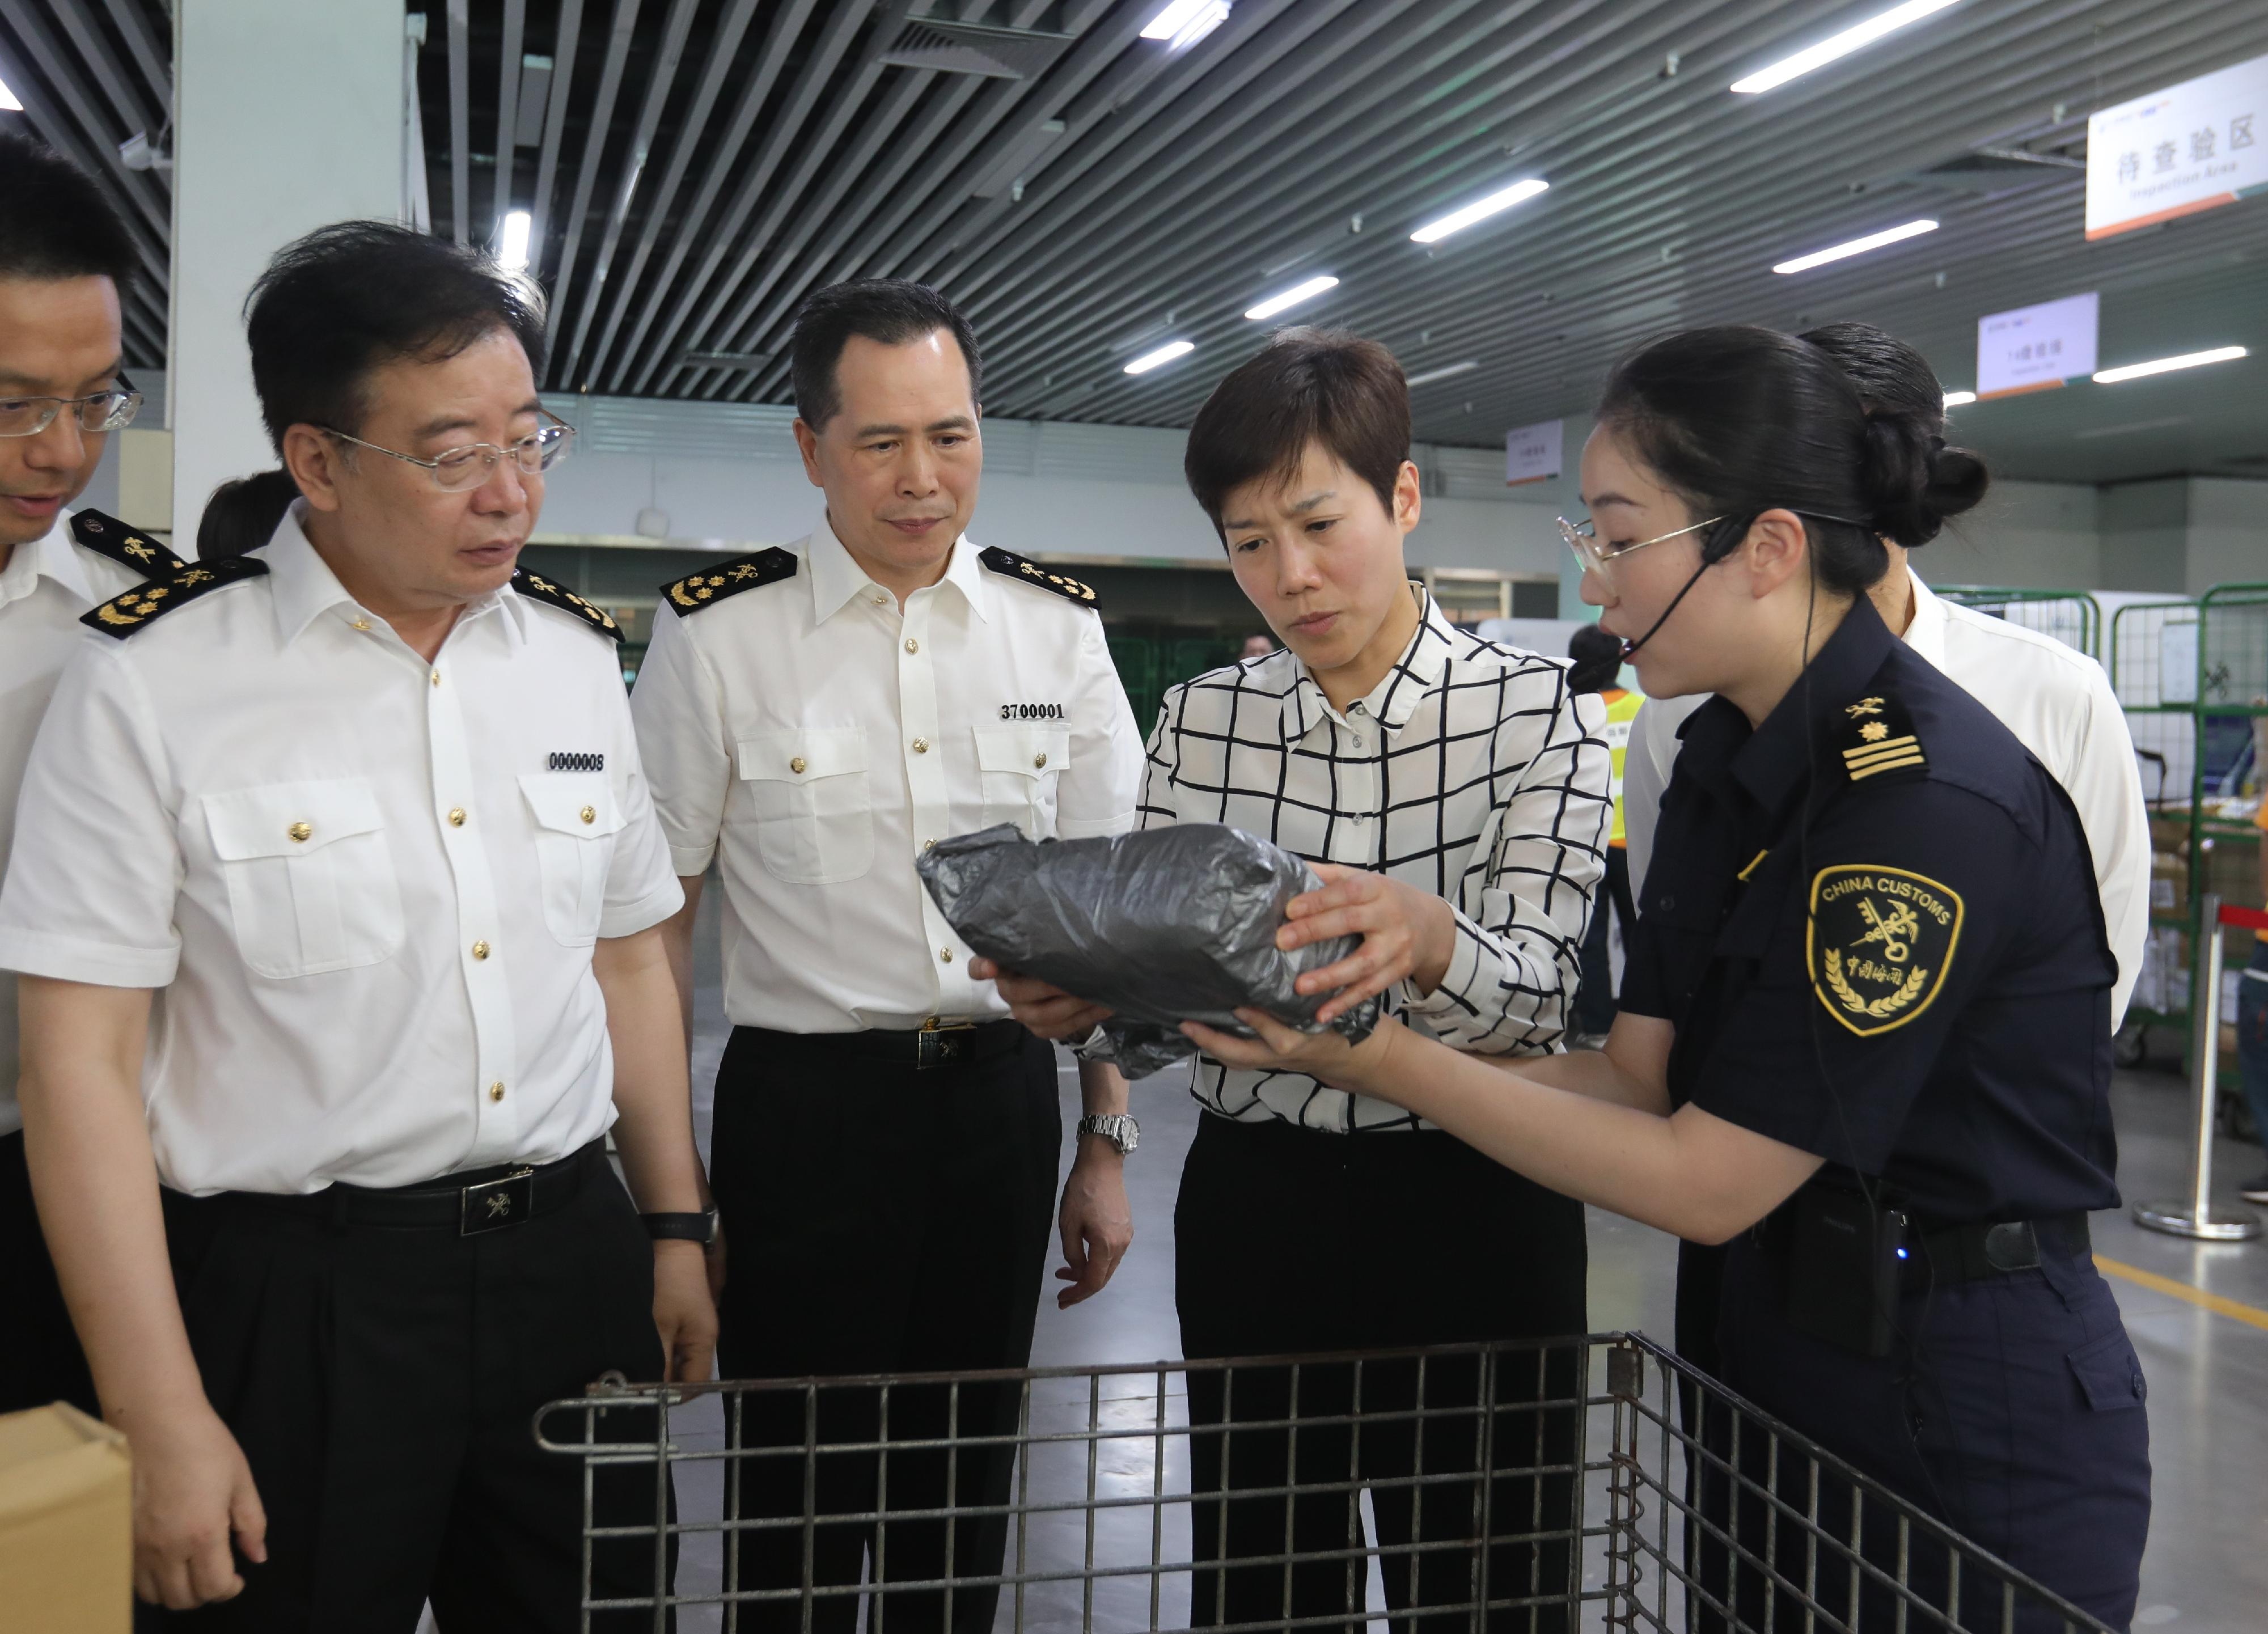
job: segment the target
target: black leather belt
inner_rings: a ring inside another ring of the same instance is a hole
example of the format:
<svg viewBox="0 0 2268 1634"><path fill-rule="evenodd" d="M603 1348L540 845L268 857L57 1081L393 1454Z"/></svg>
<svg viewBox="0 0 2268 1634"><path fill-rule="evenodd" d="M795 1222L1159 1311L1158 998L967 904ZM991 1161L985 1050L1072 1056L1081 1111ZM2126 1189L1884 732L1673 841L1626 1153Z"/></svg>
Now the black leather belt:
<svg viewBox="0 0 2268 1634"><path fill-rule="evenodd" d="M801 1034L750 1027L735 1029L782 1051L835 1055L919 1071L965 1066L1013 1052L1027 1034L1020 1022L1005 1019L983 1023L937 1024L909 1030L868 1029L856 1032Z"/></svg>
<svg viewBox="0 0 2268 1634"><path fill-rule="evenodd" d="M338 1183L316 1193L293 1196L228 1191L203 1199L183 1199L188 1205L216 1204L296 1216L330 1228L359 1226L399 1229L450 1229L465 1237L509 1228L554 1211L576 1197L593 1167L606 1161L603 1137L563 1159L541 1166L496 1166L406 1188L378 1189Z"/></svg>
<svg viewBox="0 0 2268 1634"><path fill-rule="evenodd" d="M2091 1234L2087 1213L2074 1212L2035 1220L1976 1224L1918 1233L1919 1255L1910 1262L1910 1276L1946 1285L2038 1268L2044 1255L2060 1258L2080 1258L2091 1255Z"/></svg>

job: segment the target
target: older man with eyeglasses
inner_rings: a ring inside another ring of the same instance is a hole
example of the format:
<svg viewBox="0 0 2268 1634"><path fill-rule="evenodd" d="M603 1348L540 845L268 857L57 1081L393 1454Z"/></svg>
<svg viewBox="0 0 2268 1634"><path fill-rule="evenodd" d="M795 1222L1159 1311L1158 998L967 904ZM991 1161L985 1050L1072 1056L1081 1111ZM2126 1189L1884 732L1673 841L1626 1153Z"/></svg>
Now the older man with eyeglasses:
<svg viewBox="0 0 2268 1634"><path fill-rule="evenodd" d="M567 435L535 399L545 322L534 288L466 249L386 223L343 223L284 248L256 286L248 317L254 387L298 498L259 548L188 565L94 607L33 750L0 915L0 967L19 972L29 1169L105 1416L133 1439L136 1588L173 1612L234 1600L213 1626L256 1630L413 1627L429 1599L444 1627L582 1630L581 1600L653 1593L652 1549L582 1543L586 1502L601 1525L654 1520L654 1474L602 1471L587 1498L580 1470L534 1446L532 1415L612 1372L639 1380L706 1379L716 1331L703 1248L714 1233L692 1132L684 1041L660 929L682 900L642 775L608 615L517 563ZM628 1186L607 1160L611 1127Z"/></svg>

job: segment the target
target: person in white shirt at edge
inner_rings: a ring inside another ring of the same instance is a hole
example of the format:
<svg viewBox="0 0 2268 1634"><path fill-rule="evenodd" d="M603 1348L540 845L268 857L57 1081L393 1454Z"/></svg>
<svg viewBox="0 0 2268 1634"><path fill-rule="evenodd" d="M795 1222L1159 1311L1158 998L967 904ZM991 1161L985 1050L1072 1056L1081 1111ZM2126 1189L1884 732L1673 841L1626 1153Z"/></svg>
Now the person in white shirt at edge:
<svg viewBox="0 0 2268 1634"><path fill-rule="evenodd" d="M1404 373L1384 347L1347 334L1294 328L1225 378L1193 423L1184 469L1242 588L1285 647L1170 689L1150 742L1144 823L1226 822L1308 857L1326 885L1291 902L1280 946L1359 935L1352 954L1300 980L1304 991L1335 992L1320 1019L1376 994L1412 1024L1463 1050L1509 1056L1560 1048L1592 896L1602 876L1609 771L1601 702L1572 693L1565 660L1494 645L1454 626L1405 569L1404 545L1422 507ZM1235 1070L1201 1057L1192 1088L1205 1110L1185 1168L1176 1214L1177 1299L1185 1355L1214 1358L1568 1335L1586 1330L1583 1211L1384 1102L1334 1090L1303 1074ZM1431 1489L1415 1521L1409 1478L1474 1468L1471 1428L1412 1436L1408 1417L1361 1427L1359 1455L1383 1546L1452 1544L1395 1560L1383 1574L1393 1608L1468 1601L1477 1493L1456 1485ZM1345 1565L1336 1557L1198 1572L1191 1616L1203 1625L1325 1616L1344 1609ZM1227 1503L1224 1549L1219 1506L1201 1501L1191 1523L1199 1561L1276 1557L1287 1548L1285 1501L1269 1495ZM1292 1466L1283 1430L1238 1430L1226 1461L1219 1437L1192 1440L1197 1490L1280 1487ZM1572 1562L1562 1546L1498 1548L1491 1580L1539 1587L1538 1627L1558 1627ZM1028 977L1002 974L1000 989L1043 1036L1082 1038L1108 1012ZM1361 1546L1349 1499L1335 1490L1295 1502L1290 1547L1305 1553ZM1344 1423L1298 1429L1296 1473L1301 1482L1345 1482L1355 1453ZM1557 1477L1497 1483L1497 1513L1541 1514L1543 1530L1568 1524L1572 1486ZM1281 1420L1294 1408L1283 1370L1244 1370L1233 1381L1233 1420ZM1309 1367L1298 1382L1298 1416L1331 1417L1353 1406L1348 1370ZM1498 1384L1505 1400L1567 1399L1578 1381L1506 1356ZM1361 1407L1405 1414L1416 1402L1414 1372L1387 1365L1364 1373ZM1428 1408L1475 1401L1472 1365L1437 1360L1425 1375ZM1572 1458L1572 1417L1532 1411L1517 1416L1544 1460ZM1219 1373L1190 1377L1192 1422L1219 1424L1232 1417Z"/></svg>
<svg viewBox="0 0 2268 1634"><path fill-rule="evenodd" d="M2133 989L2147 931L2150 850L2146 807L2128 727L2100 664L2050 637L1939 599L1911 570L1907 548L1886 541L1889 569L1868 594L1887 626L1993 712L2074 799L2091 850L2108 941L2119 971L2110 1005L2114 1032ZM1799 337L1829 357L1856 386L1862 399L1910 415L1943 437L1943 390L1926 358L1911 347L1869 324L1843 323L1817 328ZM1646 909L1645 873L1684 722L1707 698L1699 696L1648 701L1635 718L1625 766L1624 807L1629 863L1642 916ZM1721 1248L1682 1242L1677 1295L1677 1343L1686 1359L1715 1372L1715 1322L1725 1253Z"/></svg>
<svg viewBox="0 0 2268 1634"><path fill-rule="evenodd" d="M1141 743L1086 586L968 535L982 475L981 356L966 319L932 289L877 279L815 291L798 312L792 344L797 443L825 511L807 539L719 564L667 586L632 703L642 748L687 905L668 929L681 997L690 1009L692 922L712 859L721 880L725 1008L733 1029L718 1077L711 1171L732 1255L721 1308L722 1365L735 1378L1018 1367L1029 1359L1063 1134L1054 1050L1018 1025L921 886L914 861L934 841L1008 821L1035 840L1116 835L1134 826ZM1085 1114L1058 1216L1066 1307L1101 1290L1132 1240L1121 1165L1136 1133L1115 1068L1079 1064ZM998 1516L946 1522L890 1525L873 1570L887 1582L997 1574L1007 1533ZM1005 1446L959 1448L957 1489L948 1495L945 1452L892 1454L886 1491L890 1509L1005 1504L1012 1461ZM748 1460L740 1475L743 1513L805 1513L802 1459ZM841 1454L818 1460L817 1513L870 1512L877 1499L877 1459ZM742 1540L743 1583L799 1591L805 1579L802 1536L792 1527ZM852 1524L817 1529L811 1572L821 1585L857 1585L873 1527ZM751 1401L747 1439L801 1448L806 1435L800 1395ZM888 1404L893 1439L946 1433L946 1393L897 1391ZM1015 1391L964 1386L957 1411L962 1436L1013 1431ZM947 1597L931 1590L890 1593L885 1616L892 1630L939 1627ZM822 1409L821 1439L872 1439L876 1402L864 1397ZM956 1627L989 1630L998 1589L963 1587L950 1597ZM850 1629L858 1595L818 1600L814 1627ZM799 1626L800 1596L749 1609Z"/></svg>
<svg viewBox="0 0 2268 1634"><path fill-rule="evenodd" d="M429 1596L443 1627L573 1630L580 1624L582 1472L533 1446L531 1414L615 1369L644 1380L709 1377L715 1321L701 1243L709 1236L679 1016L659 928L682 901L642 781L608 616L516 565L566 429L541 414L534 381L545 330L540 294L472 252L385 223L324 228L277 254L247 306L254 379L271 437L303 496L261 550L198 564L96 607L33 750L0 915L0 966L20 973L26 1130L40 1211L107 1417L133 1444L136 1588L173 1611L235 1600L203 1621L237 1630L413 1629ZM652 1547L599 1548L595 1593L652 1593ZM599 1486L600 1520L652 1521L653 1476L624 1471ZM628 1196L604 1155L611 1124L630 1179Z"/></svg>
<svg viewBox="0 0 2268 1634"><path fill-rule="evenodd" d="M140 401L122 372L121 304L135 272L136 248L114 204L92 180L55 152L15 132L0 132L0 873L7 865L18 789L39 723L63 669L85 633L77 621L93 605L182 563L159 541L92 510L64 511L92 480L111 431L130 423ZM18 1047L14 977L0 971L0 1414L66 1400L91 1414L99 1410L91 1379L58 1286L33 1203L16 1092Z"/></svg>

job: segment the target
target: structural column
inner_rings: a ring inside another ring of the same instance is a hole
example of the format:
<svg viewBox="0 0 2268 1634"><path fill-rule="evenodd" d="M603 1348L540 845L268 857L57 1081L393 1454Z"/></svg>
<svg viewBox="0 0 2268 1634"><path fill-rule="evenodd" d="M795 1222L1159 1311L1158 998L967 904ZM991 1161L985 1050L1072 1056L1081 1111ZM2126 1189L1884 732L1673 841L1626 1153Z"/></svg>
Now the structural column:
<svg viewBox="0 0 2268 1634"><path fill-rule="evenodd" d="M173 436L173 519L177 550L188 551L205 499L221 482L276 465L253 390L241 312L251 285L277 247L319 224L354 217L399 218L403 213L404 8L401 0L180 0L175 6L175 106L172 290L166 416Z"/></svg>

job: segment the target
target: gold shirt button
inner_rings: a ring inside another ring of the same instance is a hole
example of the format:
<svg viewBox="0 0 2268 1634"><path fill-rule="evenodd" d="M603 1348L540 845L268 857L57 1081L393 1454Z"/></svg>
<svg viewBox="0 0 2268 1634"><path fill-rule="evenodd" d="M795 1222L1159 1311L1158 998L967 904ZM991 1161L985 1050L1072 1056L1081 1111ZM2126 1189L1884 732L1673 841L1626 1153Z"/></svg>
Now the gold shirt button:
<svg viewBox="0 0 2268 1634"><path fill-rule="evenodd" d="M805 758L800 756L795 756L789 763L792 773L800 775L806 769L807 763Z"/></svg>
<svg viewBox="0 0 2268 1634"><path fill-rule="evenodd" d="M475 961L485 961L490 953L490 944L484 940L476 940L471 946L471 954Z"/></svg>
<svg viewBox="0 0 2268 1634"><path fill-rule="evenodd" d="M505 1097L505 1086L501 1081L491 1084L489 1089L489 1097L492 1102L501 1102Z"/></svg>
<svg viewBox="0 0 2268 1634"><path fill-rule="evenodd" d="M916 639L909 637L904 641L904 649L909 654L917 653L919 649L918 643Z"/></svg>
<svg viewBox="0 0 2268 1634"><path fill-rule="evenodd" d="M581 821L587 826L595 822L595 808L587 805L580 809L578 815Z"/></svg>
<svg viewBox="0 0 2268 1634"><path fill-rule="evenodd" d="M889 598L887 593L878 593L873 597L873 605L884 606L888 603Z"/></svg>
<svg viewBox="0 0 2268 1634"><path fill-rule="evenodd" d="M1035 754L1033 763L1035 769L1044 768L1047 763L1048 755L1042 752Z"/></svg>
<svg viewBox="0 0 2268 1634"><path fill-rule="evenodd" d="M446 815L446 820L452 827L462 827L466 821L467 814L462 807L450 809Z"/></svg>
<svg viewBox="0 0 2268 1634"><path fill-rule="evenodd" d="M938 842L933 838L924 840L923 850L926 851L933 849Z"/></svg>
<svg viewBox="0 0 2268 1634"><path fill-rule="evenodd" d="M368 631L372 627L368 620L357 617L350 622L350 628L358 631Z"/></svg>
<svg viewBox="0 0 2268 1634"><path fill-rule="evenodd" d="M439 672L437 670L431 673L431 684L437 688L441 684L442 679Z"/></svg>
<svg viewBox="0 0 2268 1634"><path fill-rule="evenodd" d="M940 949L940 957L942 961L949 964L953 961L954 954L950 947Z"/></svg>
<svg viewBox="0 0 2268 1634"><path fill-rule="evenodd" d="M915 754L924 754L928 752L929 746L925 739L917 738L912 740L911 748Z"/></svg>
<svg viewBox="0 0 2268 1634"><path fill-rule="evenodd" d="M287 830L289 837L296 843L303 843L311 837L313 831L312 825L303 821L291 824Z"/></svg>

